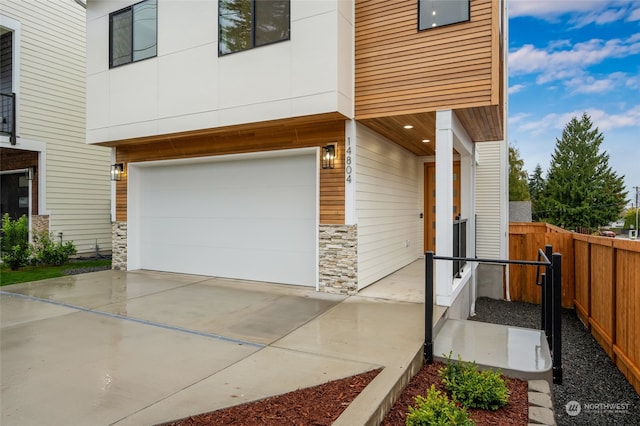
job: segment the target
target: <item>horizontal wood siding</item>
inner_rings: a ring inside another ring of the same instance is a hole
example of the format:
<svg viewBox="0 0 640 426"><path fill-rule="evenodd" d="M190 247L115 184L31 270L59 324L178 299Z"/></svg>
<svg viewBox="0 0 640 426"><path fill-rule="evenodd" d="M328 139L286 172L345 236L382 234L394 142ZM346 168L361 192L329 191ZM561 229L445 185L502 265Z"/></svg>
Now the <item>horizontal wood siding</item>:
<svg viewBox="0 0 640 426"><path fill-rule="evenodd" d="M471 0L471 21L418 32L418 1L394 0L382 1L356 0L355 49L355 94L357 119L449 109L495 105L499 104L500 87L499 80L500 48L498 26L500 2L492 0Z"/></svg>
<svg viewBox="0 0 640 426"><path fill-rule="evenodd" d="M74 241L79 253L94 253L97 244L100 250L111 250L110 187L109 174L110 152L107 148L87 145L85 137L85 51L86 42L85 21L85 9L72 1L55 2L15 1L3 1L1 14L19 21L21 26L19 66L18 121L18 135L23 144L32 141L46 144L46 164L38 164L46 173L39 173L41 188L46 190L46 205L39 208L38 214L49 214L50 230L57 236L60 231L64 241Z"/></svg>
<svg viewBox="0 0 640 426"><path fill-rule="evenodd" d="M166 135L133 143L125 140L116 150L117 162L125 163L212 156L322 146L329 144L336 144L336 159L334 169L320 170L320 224L344 224L344 144L345 120L336 119L328 121L310 122L302 124L291 120L283 120L270 126L240 126L230 130L207 133L203 131L193 134L183 134L179 136ZM127 183L126 174L116 185L116 217L118 221L127 221Z"/></svg>
<svg viewBox="0 0 640 426"><path fill-rule="evenodd" d="M356 211L358 227L358 285L359 289L368 285L406 265L420 256L422 252L422 221L419 217L422 201L420 180L422 164L414 155L392 143L364 126L358 125L356 136L356 165L357 169L356 188Z"/></svg>

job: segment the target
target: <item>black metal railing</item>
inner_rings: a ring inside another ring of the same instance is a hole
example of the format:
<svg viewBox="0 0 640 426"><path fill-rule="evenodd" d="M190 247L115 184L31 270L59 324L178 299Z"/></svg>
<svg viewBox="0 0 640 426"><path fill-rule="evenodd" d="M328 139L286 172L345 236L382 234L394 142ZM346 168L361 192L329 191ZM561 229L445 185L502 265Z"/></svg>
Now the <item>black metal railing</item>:
<svg viewBox="0 0 640 426"><path fill-rule="evenodd" d="M538 273L538 278L541 282L543 298L543 302L541 306L541 328L544 332L551 352L553 384L562 384L561 318L562 263L562 255L558 253L552 253L552 247L548 244L543 252L540 248L537 261L512 260L505 260L436 256L431 251L425 252L425 332L423 350L425 363L433 363L433 297L434 289L433 284L434 260L465 261L494 264L510 264L541 267L546 268L543 274Z"/></svg>
<svg viewBox="0 0 640 426"><path fill-rule="evenodd" d="M0 133L9 135L11 145L16 145L16 97L15 93L0 93Z"/></svg>
<svg viewBox="0 0 640 426"><path fill-rule="evenodd" d="M458 217L453 223L453 257L466 258L467 254L466 245L467 247L467 219L461 219ZM453 276L456 278L461 278L461 273L463 268L466 264L466 261L455 260L457 261L453 261Z"/></svg>

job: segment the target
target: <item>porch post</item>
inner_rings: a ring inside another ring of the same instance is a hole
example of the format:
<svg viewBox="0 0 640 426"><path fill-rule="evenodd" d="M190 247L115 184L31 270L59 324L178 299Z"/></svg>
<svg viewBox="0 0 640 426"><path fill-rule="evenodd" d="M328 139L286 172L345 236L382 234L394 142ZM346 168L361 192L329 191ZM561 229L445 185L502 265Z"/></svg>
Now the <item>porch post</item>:
<svg viewBox="0 0 640 426"><path fill-rule="evenodd" d="M436 237L436 256L453 256L453 248L452 231L453 225L453 153L454 137L452 125L453 114L450 109L436 112ZM453 283L452 262L439 260L435 264L435 275L436 305L450 306L452 302Z"/></svg>

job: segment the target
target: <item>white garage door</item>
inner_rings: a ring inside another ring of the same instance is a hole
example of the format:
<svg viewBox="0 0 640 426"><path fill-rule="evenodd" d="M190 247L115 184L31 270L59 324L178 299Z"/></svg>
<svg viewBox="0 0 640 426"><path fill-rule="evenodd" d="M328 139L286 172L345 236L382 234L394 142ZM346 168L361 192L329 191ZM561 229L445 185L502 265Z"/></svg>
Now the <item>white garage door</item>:
<svg viewBox="0 0 640 426"><path fill-rule="evenodd" d="M310 286L315 286L317 279L317 234L318 196L316 151L306 151L284 156L256 157L238 156L225 159L210 159L205 162L176 162L151 165L129 165L128 225L128 268L166 271Z"/></svg>

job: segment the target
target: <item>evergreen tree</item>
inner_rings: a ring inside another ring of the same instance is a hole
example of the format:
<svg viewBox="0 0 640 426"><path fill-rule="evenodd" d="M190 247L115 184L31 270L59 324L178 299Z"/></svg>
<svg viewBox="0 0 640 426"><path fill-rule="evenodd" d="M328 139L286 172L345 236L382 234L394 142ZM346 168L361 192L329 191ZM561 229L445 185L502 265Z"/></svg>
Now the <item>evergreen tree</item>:
<svg viewBox="0 0 640 426"><path fill-rule="evenodd" d="M524 165L524 161L519 158L519 151L515 148L509 145L509 201L528 201L530 198L529 191L527 185L527 172L523 169Z"/></svg>
<svg viewBox="0 0 640 426"><path fill-rule="evenodd" d="M528 185L529 192L532 204L532 219L535 221L542 221L545 216L545 210L542 204L541 198L545 187L546 182L542 175L542 169L539 163L537 164L534 170L533 175L529 178Z"/></svg>
<svg viewBox="0 0 640 426"><path fill-rule="evenodd" d="M608 165L609 155L599 150L604 138L597 128L592 129L593 125L589 116L585 113L579 121L575 116L564 128L561 139L557 140L541 201L546 211L545 215L549 222L567 229L573 229L577 227L585 227L592 229L616 220L624 208L626 195L623 178L618 176Z"/></svg>

